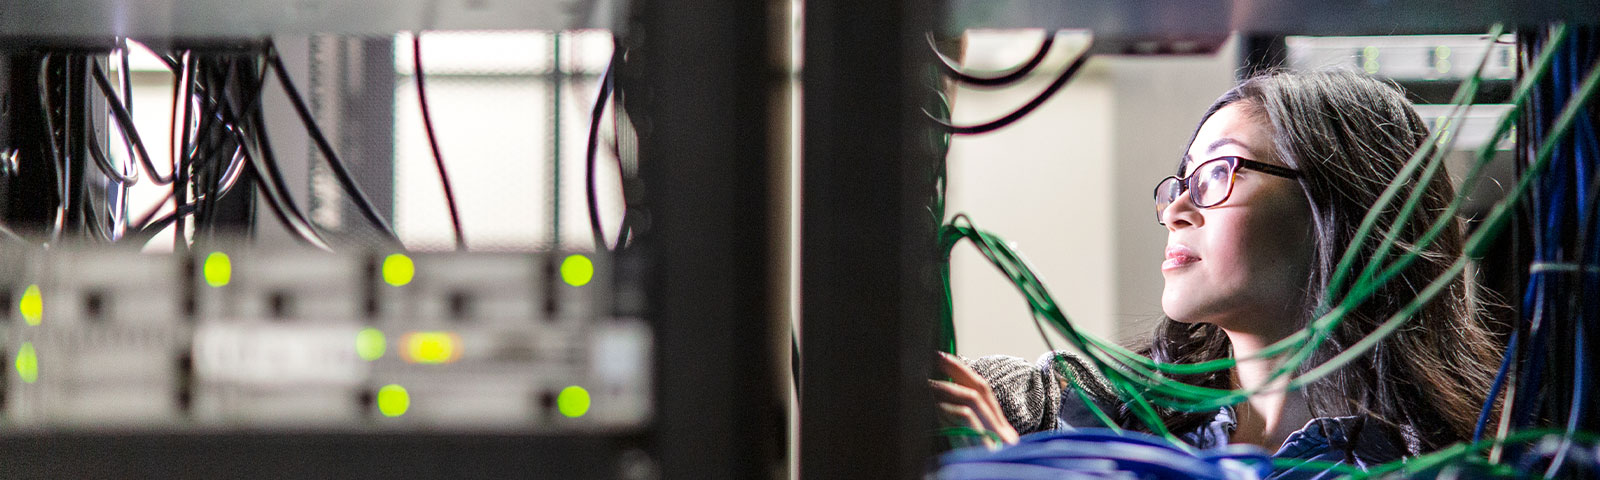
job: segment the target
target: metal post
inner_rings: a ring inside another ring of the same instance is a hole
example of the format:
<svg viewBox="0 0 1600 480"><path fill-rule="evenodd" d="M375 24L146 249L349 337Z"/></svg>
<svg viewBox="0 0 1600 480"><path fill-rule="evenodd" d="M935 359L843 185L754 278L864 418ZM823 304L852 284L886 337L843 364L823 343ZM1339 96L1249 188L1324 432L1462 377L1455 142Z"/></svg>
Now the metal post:
<svg viewBox="0 0 1600 480"><path fill-rule="evenodd" d="M767 3L741 0L673 0L637 2L621 42L629 49L617 80L639 134L640 170L648 202L638 241L629 250L645 263L649 316L656 330L657 404L654 445L663 478L768 478L783 473L786 435L779 346L788 339L771 314L770 216L773 114L771 85L783 78L777 61L771 56Z"/></svg>
<svg viewBox="0 0 1600 480"><path fill-rule="evenodd" d="M801 266L802 338L800 472L805 479L918 478L927 467L935 421L927 381L932 353L937 293L935 223L927 208L934 191L934 155L928 122L921 109L939 83L933 81L924 34L938 17L936 2L913 0L872 2L827 0L806 2L803 80L803 182Z"/></svg>

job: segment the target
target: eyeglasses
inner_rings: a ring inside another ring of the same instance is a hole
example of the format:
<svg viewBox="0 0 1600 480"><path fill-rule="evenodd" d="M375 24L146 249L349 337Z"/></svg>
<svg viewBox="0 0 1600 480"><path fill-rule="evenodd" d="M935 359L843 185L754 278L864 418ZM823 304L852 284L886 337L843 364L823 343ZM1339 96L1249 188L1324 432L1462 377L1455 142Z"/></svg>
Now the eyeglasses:
<svg viewBox="0 0 1600 480"><path fill-rule="evenodd" d="M1187 177L1168 176L1159 182L1154 191L1154 197L1158 223L1165 224L1161 220L1162 213L1185 191L1189 192L1192 203L1199 208L1207 208L1222 204L1231 194L1235 173L1241 168L1247 168L1268 174L1291 179L1299 177L1299 172L1292 169L1250 160L1235 156L1225 156L1203 162L1193 169Z"/></svg>

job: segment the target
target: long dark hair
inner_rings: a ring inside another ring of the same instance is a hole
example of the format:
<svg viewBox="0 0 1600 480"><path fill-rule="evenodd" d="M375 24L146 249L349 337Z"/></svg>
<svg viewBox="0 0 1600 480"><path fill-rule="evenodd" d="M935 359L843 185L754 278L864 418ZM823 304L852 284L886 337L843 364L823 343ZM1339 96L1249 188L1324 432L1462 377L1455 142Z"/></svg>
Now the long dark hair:
<svg viewBox="0 0 1600 480"><path fill-rule="evenodd" d="M1344 293L1328 291L1338 260L1353 239L1360 223L1390 181L1429 137L1426 124L1396 87L1364 75L1341 71L1297 72L1278 71L1250 78L1224 94L1207 110L1200 124L1224 106L1239 105L1269 128L1277 158L1303 174L1298 181L1309 203L1315 236L1315 252L1298 325L1305 327L1324 298L1339 299ZM1314 416L1366 415L1392 427L1414 454L1470 438L1501 349L1482 323L1483 312L1473 301L1479 294L1471 282L1460 278L1373 350L1336 372L1305 387ZM1348 314L1299 372L1304 373L1359 341L1396 312L1464 253L1460 222L1452 222L1444 233L1421 251L1421 258L1380 288L1375 295ZM1192 363L1230 357L1229 337L1215 325L1183 322L1163 318L1145 352L1158 361ZM1447 176L1439 172L1426 185L1421 205L1400 232L1396 247L1384 264L1403 252L1416 250L1417 241L1455 195ZM1209 413L1166 412L1168 427L1181 432L1214 418ZM1231 372L1226 371L1177 377L1180 381L1215 388L1232 388ZM1399 201L1383 211L1376 232L1384 232L1397 219ZM1364 265L1376 253L1377 241L1364 242L1355 265Z"/></svg>

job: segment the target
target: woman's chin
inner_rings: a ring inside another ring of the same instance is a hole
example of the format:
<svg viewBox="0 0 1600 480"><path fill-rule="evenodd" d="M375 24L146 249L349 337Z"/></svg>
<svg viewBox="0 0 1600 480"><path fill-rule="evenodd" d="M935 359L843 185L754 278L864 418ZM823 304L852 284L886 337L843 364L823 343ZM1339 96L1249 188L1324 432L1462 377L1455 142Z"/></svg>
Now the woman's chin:
<svg viewBox="0 0 1600 480"><path fill-rule="evenodd" d="M1162 300L1162 305L1163 315L1167 318L1182 323L1192 323L1185 318L1191 318L1189 305L1186 305L1185 299L1181 292L1173 288L1169 285L1163 293Z"/></svg>
<svg viewBox="0 0 1600 480"><path fill-rule="evenodd" d="M1162 309L1166 318L1179 323L1203 323L1206 304L1197 304L1193 298L1189 298L1176 291L1169 291L1163 296Z"/></svg>

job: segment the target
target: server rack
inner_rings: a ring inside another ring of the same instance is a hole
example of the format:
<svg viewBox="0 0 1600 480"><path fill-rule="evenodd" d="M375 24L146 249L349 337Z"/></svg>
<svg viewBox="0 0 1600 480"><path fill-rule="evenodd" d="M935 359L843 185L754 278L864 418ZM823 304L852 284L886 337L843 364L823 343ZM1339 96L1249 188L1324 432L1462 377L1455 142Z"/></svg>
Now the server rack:
<svg viewBox="0 0 1600 480"><path fill-rule="evenodd" d="M233 476L431 474L630 476L745 478L768 475L782 457L779 389L773 385L782 328L759 320L769 313L766 222L757 215L770 201L770 125L772 60L767 6L737 1L640 2L625 10L583 2L386 2L378 9L365 2L159 2L155 5L123 1L27 2L0 3L0 30L13 46L33 39L104 38L104 34L185 38L253 37L288 32L388 33L414 29L539 28L625 25L643 57L620 76L646 124L640 126L652 203L660 207L641 255L618 262L646 273L652 322L659 332L659 420L650 436L612 439L424 436L381 438L357 436L24 435L0 439L14 475L119 476L125 473ZM1090 28L1103 38L1143 42L1215 37L1229 31L1337 34L1467 31L1495 21L1525 24L1597 18L1594 2L1434 2L1401 5L1379 2L1337 6L1308 1L1232 2L907 0L896 2L807 2L806 29L802 359L801 402L801 476L807 478L917 477L927 465L931 406L925 391L932 312L932 227L916 209L933 183L923 175L931 159L915 89L926 88L921 31L955 32L972 27Z"/></svg>

